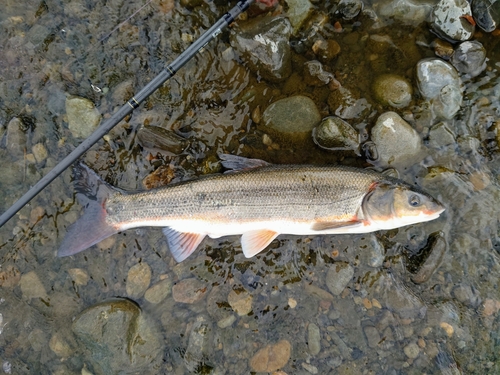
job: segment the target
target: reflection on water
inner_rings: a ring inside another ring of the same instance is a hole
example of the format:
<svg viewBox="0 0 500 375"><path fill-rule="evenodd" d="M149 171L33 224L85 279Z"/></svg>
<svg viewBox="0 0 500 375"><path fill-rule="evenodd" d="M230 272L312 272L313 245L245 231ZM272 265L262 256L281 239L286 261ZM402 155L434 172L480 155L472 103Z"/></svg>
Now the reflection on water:
<svg viewBox="0 0 500 375"><path fill-rule="evenodd" d="M376 161L347 152L333 152L317 148L311 139L287 140L263 132L262 114L272 102L298 94L312 98L322 118L336 113L337 88L303 78L306 63L317 58L313 51L321 38L337 42L341 52L321 62L349 93L354 115L347 121L365 136L379 115L389 110L375 99L370 85L381 74L394 73L412 82L414 93L410 105L397 112L416 129L424 145L424 157L396 169L401 177L424 188L447 206L443 217L433 222L373 234L306 237L280 236L260 255L246 260L237 237L205 240L199 251L183 263L175 264L159 229L140 228L119 234L72 258L55 258L55 253L68 225L78 218L82 208L76 203L69 170L51 184L0 230L0 361L3 373L149 373L246 374L252 371L297 374L403 373L414 374L500 373L497 361L500 301L498 289L499 209L500 203L498 149L500 98L498 33L477 32L473 39L482 42L487 52L487 70L475 78L464 79L463 105L456 116L439 124L417 92L414 67L421 58L434 56L435 37L425 21L412 26L405 16L396 22L387 14L388 6L365 3L363 13L349 22L336 17L331 2L317 4L307 27L291 37L293 73L286 81L270 83L250 70L231 46L228 31L224 33L83 157L86 163L113 185L130 190L142 189L142 180L160 166L168 169L172 182L219 170L216 153L242 154L276 163L340 163L382 169ZM227 7L218 3L154 1L110 35L110 31L143 5L128 1L63 2L54 0L22 4L7 0L0 15L1 38L0 79L0 186L0 207L5 210L79 143L67 127L66 96L73 95L88 98L105 118L110 115L218 18ZM141 146L136 132L143 126L159 126L187 139L181 150L174 153ZM288 8L283 2L275 12Z"/></svg>

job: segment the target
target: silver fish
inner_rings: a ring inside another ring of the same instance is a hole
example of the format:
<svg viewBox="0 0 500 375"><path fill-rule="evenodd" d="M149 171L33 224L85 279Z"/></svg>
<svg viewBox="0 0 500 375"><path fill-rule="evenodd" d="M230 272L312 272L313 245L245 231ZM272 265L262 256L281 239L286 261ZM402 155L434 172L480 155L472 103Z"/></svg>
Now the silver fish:
<svg viewBox="0 0 500 375"><path fill-rule="evenodd" d="M206 176L195 180L173 184L158 189L136 193L127 193L112 187L99 179L95 173L87 167L80 165L75 168L76 182L79 200L86 208L82 217L70 226L58 253L59 257L73 255L116 233L132 228L148 226L162 226L170 249L176 261L181 262L192 253L206 236L214 238L230 235L241 235L242 249L246 257L251 257L265 249L279 234L308 235L354 233L363 233L391 229L435 219L444 211L443 206L428 194L402 181L372 171L342 166L272 165L260 160L221 154L222 165L237 172Z"/></svg>

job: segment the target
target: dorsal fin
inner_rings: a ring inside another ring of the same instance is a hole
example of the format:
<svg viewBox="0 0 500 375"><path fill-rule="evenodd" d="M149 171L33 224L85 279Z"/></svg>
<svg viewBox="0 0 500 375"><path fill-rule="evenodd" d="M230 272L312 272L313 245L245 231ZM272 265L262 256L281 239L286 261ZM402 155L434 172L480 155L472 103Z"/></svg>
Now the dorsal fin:
<svg viewBox="0 0 500 375"><path fill-rule="evenodd" d="M257 254L266 248L279 234L279 233L269 230L264 229L262 230L256 230L243 233L241 240L242 249L245 257L250 258Z"/></svg>
<svg viewBox="0 0 500 375"><path fill-rule="evenodd" d="M242 172L241 171L249 170L257 168L272 165L265 161L258 159L252 159L234 155L228 154L218 154L219 158L223 167L229 170L224 173Z"/></svg>

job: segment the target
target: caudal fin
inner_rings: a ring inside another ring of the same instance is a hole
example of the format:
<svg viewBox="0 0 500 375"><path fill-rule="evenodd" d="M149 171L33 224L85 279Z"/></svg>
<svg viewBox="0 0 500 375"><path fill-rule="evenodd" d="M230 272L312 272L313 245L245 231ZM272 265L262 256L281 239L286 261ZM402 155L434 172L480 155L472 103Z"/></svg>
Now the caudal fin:
<svg viewBox="0 0 500 375"><path fill-rule="evenodd" d="M75 183L75 188L78 194L78 199L85 208L84 214L74 223L68 227L65 237L58 251L57 255L61 257L73 255L88 248L93 245L120 231L108 223L107 224L106 217L107 213L104 207L105 200L111 195L117 193L112 187L103 181L89 168L82 164L77 164L74 169Z"/></svg>

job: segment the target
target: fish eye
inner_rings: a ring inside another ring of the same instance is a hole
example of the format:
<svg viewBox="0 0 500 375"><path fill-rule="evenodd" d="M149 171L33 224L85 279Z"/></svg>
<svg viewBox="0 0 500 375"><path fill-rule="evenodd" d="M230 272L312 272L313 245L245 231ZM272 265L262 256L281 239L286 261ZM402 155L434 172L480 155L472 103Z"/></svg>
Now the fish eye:
<svg viewBox="0 0 500 375"><path fill-rule="evenodd" d="M412 194L409 198L408 202L410 206L415 207L419 206L421 203L420 197L418 195Z"/></svg>

